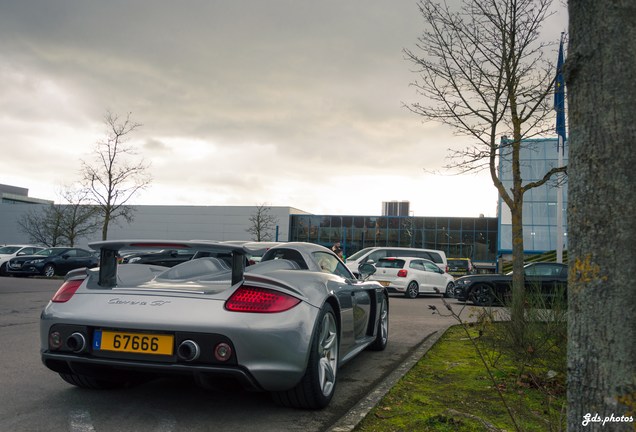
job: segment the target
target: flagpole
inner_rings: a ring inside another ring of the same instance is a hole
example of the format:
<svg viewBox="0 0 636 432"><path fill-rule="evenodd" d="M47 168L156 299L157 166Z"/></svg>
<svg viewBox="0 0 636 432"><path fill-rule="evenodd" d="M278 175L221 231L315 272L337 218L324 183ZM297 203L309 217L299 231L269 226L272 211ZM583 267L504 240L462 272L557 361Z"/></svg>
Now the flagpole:
<svg viewBox="0 0 636 432"><path fill-rule="evenodd" d="M559 51L555 81L555 95L554 106L557 118L556 125L556 130L558 137L558 145L557 149L558 157L558 167L563 167L563 162L566 136L565 113L565 84L563 74L563 70L564 55L563 51L564 33L562 33L560 40ZM562 185L564 181L562 173L557 173L557 207L556 222L557 226L556 253L556 262L563 263L564 230L563 225L563 196Z"/></svg>
<svg viewBox="0 0 636 432"><path fill-rule="evenodd" d="M564 235L563 222L563 201L562 184L563 182L562 173L557 173L557 212L556 216L557 230L556 253L556 263L563 263L563 239ZM563 157L564 147L563 136L559 135L558 138L558 145L557 149L558 155L558 165L559 167L563 166Z"/></svg>

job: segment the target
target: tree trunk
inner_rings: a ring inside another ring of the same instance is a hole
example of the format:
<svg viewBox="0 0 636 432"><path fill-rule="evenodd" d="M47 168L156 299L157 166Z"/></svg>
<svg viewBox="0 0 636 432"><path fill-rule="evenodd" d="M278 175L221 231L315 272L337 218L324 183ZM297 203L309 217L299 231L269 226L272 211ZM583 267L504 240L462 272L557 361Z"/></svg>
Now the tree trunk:
<svg viewBox="0 0 636 432"><path fill-rule="evenodd" d="M104 241L108 239L108 229L110 221L110 213L108 212L104 214L104 219L102 229L102 241Z"/></svg>
<svg viewBox="0 0 636 432"><path fill-rule="evenodd" d="M513 264L512 291L510 310L511 316L511 324L513 327L513 336L517 346L523 346L525 338L525 331L526 327L525 318L525 301L526 297L525 292L524 276L523 272L524 262L523 220L522 216L523 210L523 195L519 194L515 194L514 201L515 202L514 209L511 209L512 227L512 260Z"/></svg>
<svg viewBox="0 0 636 432"><path fill-rule="evenodd" d="M568 431L634 430L636 415L636 298L633 279L636 273L635 197L634 193L636 161L636 116L634 100L636 96L636 8L633 1L617 1L571 0L569 4L570 28L570 44L565 70L568 93L570 125L568 215L569 258L568 395Z"/></svg>

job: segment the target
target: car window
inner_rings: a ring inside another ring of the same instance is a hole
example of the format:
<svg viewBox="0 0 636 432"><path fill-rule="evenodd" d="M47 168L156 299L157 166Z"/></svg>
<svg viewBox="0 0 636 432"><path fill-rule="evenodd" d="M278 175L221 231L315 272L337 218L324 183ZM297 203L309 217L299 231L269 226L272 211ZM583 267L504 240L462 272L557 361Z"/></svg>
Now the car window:
<svg viewBox="0 0 636 432"><path fill-rule="evenodd" d="M83 250L79 249L75 249L76 255L76 256L80 257L84 257L91 256L91 253L88 251Z"/></svg>
<svg viewBox="0 0 636 432"><path fill-rule="evenodd" d="M405 262L404 260L396 259L381 259L376 263L376 267L381 268L398 268L400 269L404 267Z"/></svg>
<svg viewBox="0 0 636 432"><path fill-rule="evenodd" d="M63 252L63 255L70 257L76 257L78 254L76 249L70 249Z"/></svg>
<svg viewBox="0 0 636 432"><path fill-rule="evenodd" d="M307 270L309 268L307 264L299 251L291 249L280 248L278 249L270 249L263 257L262 261L265 261L279 259L284 259L292 261L297 263L301 269Z"/></svg>
<svg viewBox="0 0 636 432"><path fill-rule="evenodd" d="M387 256L387 250L385 250L381 249L373 252L368 256L365 262L370 261L375 262L373 263L378 262L380 258L383 258Z"/></svg>
<svg viewBox="0 0 636 432"><path fill-rule="evenodd" d="M540 264L542 265L535 265L529 266L524 269L524 273L529 276L556 276L560 274L560 269L558 266L548 265Z"/></svg>
<svg viewBox="0 0 636 432"><path fill-rule="evenodd" d="M426 271L425 270L424 262L420 260L412 260L409 266L410 268L422 271Z"/></svg>
<svg viewBox="0 0 636 432"><path fill-rule="evenodd" d="M369 252L372 248L365 248L355 253L348 257L349 260L354 261L361 257Z"/></svg>
<svg viewBox="0 0 636 432"><path fill-rule="evenodd" d="M468 269L468 262L465 260L457 260L449 259L448 262L448 266L452 268L464 269Z"/></svg>
<svg viewBox="0 0 636 432"><path fill-rule="evenodd" d="M438 266L431 262L424 262L423 264L426 270L427 271L432 272L439 273L439 269L440 270Z"/></svg>
<svg viewBox="0 0 636 432"><path fill-rule="evenodd" d="M334 274L344 278L352 279L354 277L351 273L337 257L331 254L324 252L317 251L313 253L314 258L323 272Z"/></svg>
<svg viewBox="0 0 636 432"><path fill-rule="evenodd" d="M13 254L21 248L18 247L7 246L0 248L0 254Z"/></svg>
<svg viewBox="0 0 636 432"><path fill-rule="evenodd" d="M428 256L429 255L428 259L429 259L433 262L439 264L443 263L443 260L440 254L433 252L427 252Z"/></svg>

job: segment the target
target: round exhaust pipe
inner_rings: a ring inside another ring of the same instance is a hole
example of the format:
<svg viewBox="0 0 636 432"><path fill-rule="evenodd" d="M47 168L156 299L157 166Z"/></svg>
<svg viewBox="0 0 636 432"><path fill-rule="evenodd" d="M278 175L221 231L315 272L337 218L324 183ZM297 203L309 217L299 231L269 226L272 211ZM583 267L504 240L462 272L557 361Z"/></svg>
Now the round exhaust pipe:
<svg viewBox="0 0 636 432"><path fill-rule="evenodd" d="M79 332L75 332L69 336L66 340L66 344L69 349L76 353L81 353L87 350L87 344L85 336Z"/></svg>
<svg viewBox="0 0 636 432"><path fill-rule="evenodd" d="M195 360L199 357L200 353L200 349L198 344L191 340L184 340L179 346L177 350L177 356L182 360L190 362Z"/></svg>

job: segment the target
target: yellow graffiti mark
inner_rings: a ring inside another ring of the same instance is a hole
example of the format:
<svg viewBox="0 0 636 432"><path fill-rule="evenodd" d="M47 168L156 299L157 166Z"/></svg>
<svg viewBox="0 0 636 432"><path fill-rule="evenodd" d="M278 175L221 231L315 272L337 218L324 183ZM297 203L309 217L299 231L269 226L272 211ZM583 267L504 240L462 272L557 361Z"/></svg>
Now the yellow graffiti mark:
<svg viewBox="0 0 636 432"><path fill-rule="evenodd" d="M590 255L587 255L583 261L577 257L574 263L572 278L576 282L582 282L587 283L600 280L601 281L606 281L608 276L601 276L601 269L599 265L592 263Z"/></svg>
<svg viewBox="0 0 636 432"><path fill-rule="evenodd" d="M628 411L624 415L633 416L636 412L636 393L632 393L628 394L621 395L616 397L618 403L628 408ZM636 422L635 427L636 429Z"/></svg>

